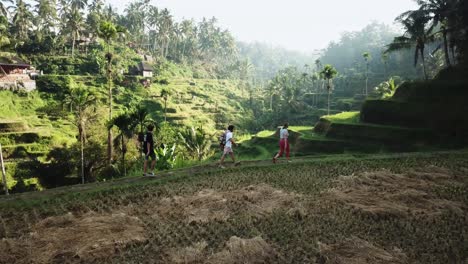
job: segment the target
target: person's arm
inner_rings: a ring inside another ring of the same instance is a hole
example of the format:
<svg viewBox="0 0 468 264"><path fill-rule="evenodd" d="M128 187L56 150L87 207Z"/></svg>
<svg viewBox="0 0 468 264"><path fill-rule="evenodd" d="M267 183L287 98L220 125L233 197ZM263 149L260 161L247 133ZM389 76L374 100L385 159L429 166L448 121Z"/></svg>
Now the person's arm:
<svg viewBox="0 0 468 264"><path fill-rule="evenodd" d="M237 145L233 139L232 137L230 140L233 146L237 146Z"/></svg>
<svg viewBox="0 0 468 264"><path fill-rule="evenodd" d="M150 142L147 142L147 154L145 155L149 155L150 153L150 144L151 146Z"/></svg>

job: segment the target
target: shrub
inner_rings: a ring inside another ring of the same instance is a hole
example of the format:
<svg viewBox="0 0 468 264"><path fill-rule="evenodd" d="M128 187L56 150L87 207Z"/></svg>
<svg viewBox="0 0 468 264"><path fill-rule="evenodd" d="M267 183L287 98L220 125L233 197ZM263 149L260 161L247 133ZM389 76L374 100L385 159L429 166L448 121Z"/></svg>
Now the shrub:
<svg viewBox="0 0 468 264"><path fill-rule="evenodd" d="M66 76L44 75L43 76L39 76L37 80L36 79L36 84L38 91L46 93L53 96L58 99L63 99L67 90L68 90L69 82L69 78L70 77Z"/></svg>

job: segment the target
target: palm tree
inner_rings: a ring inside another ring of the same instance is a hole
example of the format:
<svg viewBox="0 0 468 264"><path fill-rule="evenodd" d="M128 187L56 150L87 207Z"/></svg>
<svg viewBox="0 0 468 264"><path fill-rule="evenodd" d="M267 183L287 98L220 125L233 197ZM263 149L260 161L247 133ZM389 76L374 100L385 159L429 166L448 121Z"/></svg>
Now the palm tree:
<svg viewBox="0 0 468 264"><path fill-rule="evenodd" d="M338 73L337 71L332 65L328 64L327 63L321 72L322 76L327 80L327 88L328 94L327 105L327 115L330 115L330 96L332 88L332 79L335 78Z"/></svg>
<svg viewBox="0 0 468 264"><path fill-rule="evenodd" d="M160 18L158 22L159 33L160 39L161 57L166 58L168 51L169 47L169 43L171 39L171 32L173 28L173 18L168 9L164 8L159 14Z"/></svg>
<svg viewBox="0 0 468 264"><path fill-rule="evenodd" d="M167 101L171 93L171 91L169 89L165 88L161 90L161 94L160 95L161 97L164 101L164 120L166 123L167 119Z"/></svg>
<svg viewBox="0 0 468 264"><path fill-rule="evenodd" d="M72 81L69 83L70 91L66 98L65 103L70 105L75 117L75 125L77 126L80 143L81 163L81 173L82 185L85 181L84 168L84 146L86 138L86 126L87 124L94 114L89 109L96 104L96 98L94 94L83 86L82 84L78 85Z"/></svg>
<svg viewBox="0 0 468 264"><path fill-rule="evenodd" d="M8 22L5 16L0 16L0 48L2 48L2 47L10 44L10 39L8 33Z"/></svg>
<svg viewBox="0 0 468 264"><path fill-rule="evenodd" d="M420 55L421 56L422 64L425 78L427 81L428 78L425 65L425 61L424 52L426 43L432 40L432 36L427 33L426 29L426 25L429 20L425 13L419 10L403 13L397 20L401 22L405 26L406 31L403 36L395 37L393 42L388 45L387 52L415 47L414 61L414 65L416 66Z"/></svg>
<svg viewBox="0 0 468 264"><path fill-rule="evenodd" d="M135 128L137 123L133 118L132 114L124 113L111 120L110 126L116 126L120 132L116 138L116 145L120 145L122 154L122 167L124 172L124 176L126 176L125 157L127 150L127 144L129 139L133 137Z"/></svg>
<svg viewBox="0 0 468 264"><path fill-rule="evenodd" d="M107 46L107 52L105 56L107 64L106 70L106 74L108 86L108 93L109 115L109 120L112 120L112 103L113 99L112 88L112 61L113 55L111 52L111 45L113 40L117 37L118 33L122 33L126 30L119 26L115 26L112 22L108 21L102 21L99 26L98 35L101 38L106 42ZM112 145L113 147L112 140L112 126L108 130L108 142L107 140L108 148L108 164L110 165L112 158L112 152L113 154Z"/></svg>
<svg viewBox="0 0 468 264"><path fill-rule="evenodd" d="M40 42L44 36L45 37L50 35L57 22L57 15L56 6L57 4L55 0L35 0L38 2L35 6L36 11L37 15L36 18L36 23L37 29L36 31Z"/></svg>
<svg viewBox="0 0 468 264"><path fill-rule="evenodd" d="M197 128L191 127L179 133L179 138L188 151L188 153L192 154L194 158L200 161L209 154L211 148L212 142L209 136L205 133L201 127Z"/></svg>
<svg viewBox="0 0 468 264"><path fill-rule="evenodd" d="M371 59L371 54L368 52L364 52L362 55L366 63L366 73L365 77L366 75L365 92L366 97L368 94L368 78L369 66L369 62Z"/></svg>
<svg viewBox="0 0 468 264"><path fill-rule="evenodd" d="M451 65L450 58L448 50L448 37L449 33L452 29L452 24L454 24L455 17L457 8L455 3L458 1L448 0L417 0L420 5L420 11L425 12L425 15L429 17L431 23L429 31L430 33L434 28L438 27L441 29L437 32L442 34L444 53L447 67Z"/></svg>
<svg viewBox="0 0 468 264"><path fill-rule="evenodd" d="M29 9L31 5L22 0L16 0L16 6L9 7L13 10L12 29L12 34L15 38L16 41L20 43L26 41L28 38L28 32L31 27L31 23L33 15Z"/></svg>
<svg viewBox="0 0 468 264"><path fill-rule="evenodd" d="M76 40L80 38L81 32L84 28L84 23L83 14L77 9L71 9L70 13L66 14L67 26L66 24L67 29L70 33L72 36L72 49L71 54L73 58L74 55L75 48L76 42Z"/></svg>
<svg viewBox="0 0 468 264"><path fill-rule="evenodd" d="M2 16L7 17L8 13L8 6L5 4L9 3L13 3L13 0L0 0L0 15L4 15Z"/></svg>
<svg viewBox="0 0 468 264"><path fill-rule="evenodd" d="M145 128L145 124L149 121L148 117L149 113L147 109L140 105L138 105L134 111L130 114L132 119L135 120L136 124L136 125L140 127L140 135L144 135ZM143 151L144 146L144 142L142 140L140 147L141 148L140 151Z"/></svg>
<svg viewBox="0 0 468 264"><path fill-rule="evenodd" d="M387 69L388 65L389 55L387 52L383 52L381 55L381 60L384 66L384 72L385 78L389 77L387 76L388 74Z"/></svg>

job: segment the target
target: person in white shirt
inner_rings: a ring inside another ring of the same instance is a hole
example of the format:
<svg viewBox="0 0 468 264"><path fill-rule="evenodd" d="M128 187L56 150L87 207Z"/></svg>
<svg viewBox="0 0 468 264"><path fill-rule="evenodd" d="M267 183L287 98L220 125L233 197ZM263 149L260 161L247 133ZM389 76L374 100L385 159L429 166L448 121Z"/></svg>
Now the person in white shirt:
<svg viewBox="0 0 468 264"><path fill-rule="evenodd" d="M280 146L280 150L273 158L273 163L277 163L276 162L279 157L282 157L283 153L286 153L286 157L288 162L290 162L290 148L288 139L289 135L288 128L288 123L285 123L283 127L280 131L280 140L279 144Z"/></svg>
<svg viewBox="0 0 468 264"><path fill-rule="evenodd" d="M236 144L233 138L234 125L230 125L228 128L226 135L226 139L224 149L223 154L220 161L219 166L224 169L223 164L224 160L226 155L229 154L231 157L235 165L237 165L240 163L236 163L235 158L232 147L237 145Z"/></svg>

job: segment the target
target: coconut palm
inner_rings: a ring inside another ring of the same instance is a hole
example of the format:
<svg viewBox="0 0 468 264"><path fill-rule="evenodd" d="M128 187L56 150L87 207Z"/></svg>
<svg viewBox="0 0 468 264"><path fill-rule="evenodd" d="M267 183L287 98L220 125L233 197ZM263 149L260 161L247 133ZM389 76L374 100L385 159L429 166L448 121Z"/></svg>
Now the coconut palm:
<svg viewBox="0 0 468 264"><path fill-rule="evenodd" d="M122 154L122 167L124 176L126 176L125 156L127 151L127 146L128 140L132 138L134 134L134 130L137 125L136 121L130 113L124 113L112 119L111 121L109 131L112 126L116 126L118 128L119 132L115 140L115 145L120 146Z"/></svg>
<svg viewBox="0 0 468 264"><path fill-rule="evenodd" d="M365 94L367 97L368 93L368 77L369 67L369 63L371 59L372 58L370 53L368 52L364 52L362 55L365 61L366 65L366 73L365 77L366 77L365 90Z"/></svg>
<svg viewBox="0 0 468 264"><path fill-rule="evenodd" d="M4 16L5 17L7 17L8 13L8 4L12 4L13 2L13 0L0 0L0 14Z"/></svg>
<svg viewBox="0 0 468 264"><path fill-rule="evenodd" d="M108 21L101 21L98 32L98 36L103 39L106 43L107 47L107 52L105 56L106 58L106 74L108 86L108 93L109 115L109 120L112 120L112 103L113 99L112 88L112 61L113 55L111 52L111 47L112 41L116 38L119 33L123 33L125 30L119 26L115 26L112 22ZM113 154L112 145L112 126L108 130L108 164L110 165L112 158L112 152Z"/></svg>
<svg viewBox="0 0 468 264"><path fill-rule="evenodd" d="M45 37L50 36L50 35L57 23L58 16L57 15L56 6L57 4L55 0L35 0L38 2L35 6L35 12L37 13L36 20L36 27L37 25L36 35L38 36L38 40L41 41Z"/></svg>
<svg viewBox="0 0 468 264"><path fill-rule="evenodd" d="M323 78L327 80L327 89L328 93L327 106L327 114L330 115L330 96L332 89L332 82L333 78L335 78L338 73L336 69L331 65L327 64L320 73L323 77Z"/></svg>
<svg viewBox="0 0 468 264"><path fill-rule="evenodd" d="M75 47L77 39L79 39L84 28L84 23L83 14L77 9L71 9L69 13L66 16L66 30L71 34L72 38L72 49L71 54L73 58L75 51Z"/></svg>
<svg viewBox="0 0 468 264"><path fill-rule="evenodd" d="M96 98L94 94L90 90L86 89L83 85L79 85L71 81L69 85L70 89L69 93L66 97L65 104L70 105L75 118L74 124L78 127L78 134L80 142L81 164L81 173L82 185L85 181L84 168L85 159L84 154L84 147L86 139L86 127L88 122L92 119L94 114L93 111L90 111L90 108L94 106L96 102Z"/></svg>
<svg viewBox="0 0 468 264"><path fill-rule="evenodd" d="M397 20L401 22L405 26L406 32L401 36L395 37L393 42L388 45L387 52L388 52L415 47L414 61L414 65L416 66L420 57L421 57L424 74L425 78L428 79L426 70L424 52L426 44L433 39L430 34L428 34L426 27L427 22L429 21L429 17L423 12L419 10L404 13Z"/></svg>
<svg viewBox="0 0 468 264"><path fill-rule="evenodd" d="M31 5L22 0L17 0L15 6L11 6L10 9L14 11L10 12L13 14L12 23L12 34L15 39L18 43L26 41L28 38L28 32L31 27L32 23L33 13L29 10Z"/></svg>
<svg viewBox="0 0 468 264"><path fill-rule="evenodd" d="M201 127L197 128L191 127L179 133L179 138L183 145L187 150L188 153L192 155L196 160L200 161L207 157L210 152L212 142L209 135L207 135Z"/></svg>
<svg viewBox="0 0 468 264"><path fill-rule="evenodd" d="M168 99L171 94L171 91L169 89L165 88L161 90L160 98L161 97L164 101L164 120L166 123L167 119L167 103Z"/></svg>
<svg viewBox="0 0 468 264"><path fill-rule="evenodd" d="M418 0L418 4L421 6L419 10L425 13L425 15L429 17L430 27L428 31L430 32L436 28L440 29L434 34L441 34L442 36L444 53L447 66L451 65L449 53L448 51L449 47L448 42L449 32L452 31L456 20L457 2L456 0Z"/></svg>
<svg viewBox="0 0 468 264"><path fill-rule="evenodd" d="M8 22L5 16L0 16L0 48L1 48L10 44L10 38L8 32Z"/></svg>

